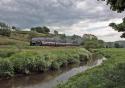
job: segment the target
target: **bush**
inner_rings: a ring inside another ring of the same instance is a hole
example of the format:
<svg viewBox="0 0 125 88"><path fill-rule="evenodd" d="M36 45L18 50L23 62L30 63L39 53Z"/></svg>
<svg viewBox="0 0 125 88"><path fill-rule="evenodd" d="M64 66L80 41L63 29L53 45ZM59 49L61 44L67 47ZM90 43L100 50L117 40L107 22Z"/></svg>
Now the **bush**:
<svg viewBox="0 0 125 88"><path fill-rule="evenodd" d="M7 36L9 37L11 33L11 30L9 29L0 29L0 35Z"/></svg>
<svg viewBox="0 0 125 88"><path fill-rule="evenodd" d="M75 54L71 54L70 56L69 54L68 61L69 64L80 63L80 60L79 55Z"/></svg>
<svg viewBox="0 0 125 88"><path fill-rule="evenodd" d="M86 62L90 59L88 54L82 53L83 54L79 54L80 61L82 62Z"/></svg>
<svg viewBox="0 0 125 88"><path fill-rule="evenodd" d="M45 60L45 58L40 57L38 58L39 57L35 58L35 65L36 65L35 69L38 69L36 71L40 72L47 71L50 67L51 63L49 61Z"/></svg>
<svg viewBox="0 0 125 88"><path fill-rule="evenodd" d="M14 64L14 68L16 73L22 73L29 74L31 72L35 72L35 71L39 72L48 70L50 65L50 62L44 59L46 58L44 56L42 57L37 54L33 52L32 53L30 52L31 53L24 52L22 53L17 54L13 57L11 57L12 61Z"/></svg>
<svg viewBox="0 0 125 88"><path fill-rule="evenodd" d="M52 61L51 69L54 70L59 70L61 66L61 64L59 62L55 61L53 63Z"/></svg>
<svg viewBox="0 0 125 88"><path fill-rule="evenodd" d="M14 75L14 72L13 65L10 61L6 59L1 59L0 57L0 77L8 77L9 75L9 77Z"/></svg>
<svg viewBox="0 0 125 88"><path fill-rule="evenodd" d="M87 55L82 53L89 53L87 54L89 57L90 53L87 50L79 48L66 48L66 50L63 46L63 48L55 48L43 47L45 48L37 47L28 47L26 48L24 50L24 48L19 52L14 51L14 52L9 51L1 52L1 57L2 57L0 62L1 66L0 64L1 71L1 73L2 71L1 76L3 75L7 76L8 74L8 76L14 74L29 74L33 72L41 72L48 71L51 67L51 69L56 70L60 69L60 67L65 66L68 64L73 64L80 63L81 57L85 57L90 58L86 56ZM7 64L7 68L3 69L2 68L2 67L6 67ZM13 49L12 47L11 49ZM2 62L3 60L3 64Z"/></svg>

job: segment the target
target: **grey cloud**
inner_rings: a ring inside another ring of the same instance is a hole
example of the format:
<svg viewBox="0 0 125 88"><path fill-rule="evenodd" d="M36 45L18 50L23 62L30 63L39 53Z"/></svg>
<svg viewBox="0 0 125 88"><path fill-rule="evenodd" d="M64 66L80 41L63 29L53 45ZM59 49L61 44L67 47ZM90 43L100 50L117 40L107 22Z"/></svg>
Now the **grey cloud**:
<svg viewBox="0 0 125 88"><path fill-rule="evenodd" d="M96 22L108 20L115 18L121 18L124 16L124 12L123 14L118 14L115 12L110 11L109 7L104 4L106 3L101 2L97 2L97 0L60 0L12 0L9 2L8 3L2 2L4 0L0 1L1 5L0 3L0 21L3 21L8 23L9 24L15 25L24 28L29 27L29 28L33 26L41 25L45 25L62 26L70 26L80 21L84 21L84 20L88 19L92 22ZM82 9L80 9L76 8L76 4L79 3L81 3L84 2L88 5ZM102 9L103 10L98 10L98 7L101 7Z"/></svg>

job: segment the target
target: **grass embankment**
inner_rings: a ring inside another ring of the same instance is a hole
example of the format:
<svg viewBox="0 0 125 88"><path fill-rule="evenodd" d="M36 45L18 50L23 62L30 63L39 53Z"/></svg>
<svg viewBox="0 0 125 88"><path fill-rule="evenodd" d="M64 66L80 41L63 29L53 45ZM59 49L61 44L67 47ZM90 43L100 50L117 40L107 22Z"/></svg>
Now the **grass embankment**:
<svg viewBox="0 0 125 88"><path fill-rule="evenodd" d="M57 87L58 88L125 88L125 49L100 49L99 51L103 53L104 55L105 56L106 56L108 60L106 61L101 65L95 68L93 68L83 73L81 73L69 79L69 80L66 84L62 84Z"/></svg>
<svg viewBox="0 0 125 88"><path fill-rule="evenodd" d="M10 37L8 37L0 35L0 45L5 45L3 46L8 45L13 45L24 46L25 44L25 46L29 45L29 42L32 37L51 37L54 35L50 34L46 34L40 33L29 31L12 31Z"/></svg>
<svg viewBox="0 0 125 88"><path fill-rule="evenodd" d="M59 67L66 66L67 64L80 63L80 61L85 61L91 59L91 53L86 50L82 48L74 47L41 47L33 47L29 46L18 48L17 48L14 46L10 46L6 47L1 47L0 50L0 77L6 77L13 76L17 74L29 74L33 72L42 72L47 71L51 69L56 70L61 68Z"/></svg>

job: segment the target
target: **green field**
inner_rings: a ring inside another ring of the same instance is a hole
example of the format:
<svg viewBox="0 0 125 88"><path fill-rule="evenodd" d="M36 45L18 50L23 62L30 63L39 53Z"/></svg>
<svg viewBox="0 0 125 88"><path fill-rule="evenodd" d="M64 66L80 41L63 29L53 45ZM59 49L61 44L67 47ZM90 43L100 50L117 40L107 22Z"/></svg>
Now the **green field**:
<svg viewBox="0 0 125 88"><path fill-rule="evenodd" d="M125 88L125 49L101 49L97 51L101 52L106 58L107 56L107 60L101 65L95 68L93 68L83 73L81 73L69 79L69 81L67 83L58 85L57 88Z"/></svg>
<svg viewBox="0 0 125 88"><path fill-rule="evenodd" d="M61 68L59 67L66 66L68 64L73 64L80 63L80 61L86 61L90 59L92 54L88 51L83 48L77 47L45 47L27 46L22 46L18 47L14 46L1 46L0 51L0 77L4 77L13 76L17 74L29 74L33 72L43 72L48 70L51 69L56 70Z"/></svg>

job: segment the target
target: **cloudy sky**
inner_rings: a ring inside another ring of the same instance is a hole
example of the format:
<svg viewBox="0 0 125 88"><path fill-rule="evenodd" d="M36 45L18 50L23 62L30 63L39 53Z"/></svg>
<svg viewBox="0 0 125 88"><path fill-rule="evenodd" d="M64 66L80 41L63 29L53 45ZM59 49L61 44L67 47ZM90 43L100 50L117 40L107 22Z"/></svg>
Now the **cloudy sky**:
<svg viewBox="0 0 125 88"><path fill-rule="evenodd" d="M120 23L123 20L121 20L125 15L125 13L118 13L111 11L110 10L109 6L107 6L105 2L101 2L96 0L0 0L0 21L5 22L11 25L14 25L18 27L25 28L30 28L34 26L44 26L42 25L48 26L53 30L55 29L59 31L61 33L65 33L68 35L77 34L81 36L86 33L93 34L106 41L112 41L121 40L121 38L119 36L122 34L113 30L112 28L108 27L108 24L112 22Z"/></svg>

